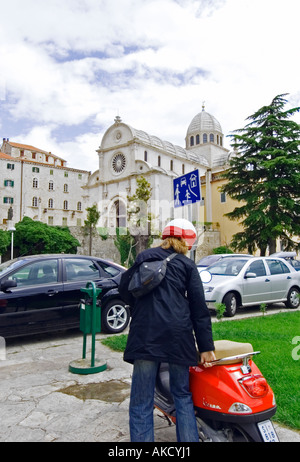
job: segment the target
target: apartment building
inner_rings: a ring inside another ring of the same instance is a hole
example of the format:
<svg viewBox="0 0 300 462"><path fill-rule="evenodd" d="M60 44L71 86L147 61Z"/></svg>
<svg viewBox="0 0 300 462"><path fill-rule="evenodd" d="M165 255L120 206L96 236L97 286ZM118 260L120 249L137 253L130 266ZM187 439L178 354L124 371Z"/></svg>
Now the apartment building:
<svg viewBox="0 0 300 462"><path fill-rule="evenodd" d="M67 167L65 160L51 153L29 145L12 142L8 139L3 138L0 154L0 225L1 229L7 229L8 221L10 225L21 221L24 216L55 226L82 226L86 217L86 209L89 205L89 197L83 187L88 182L91 172Z"/></svg>

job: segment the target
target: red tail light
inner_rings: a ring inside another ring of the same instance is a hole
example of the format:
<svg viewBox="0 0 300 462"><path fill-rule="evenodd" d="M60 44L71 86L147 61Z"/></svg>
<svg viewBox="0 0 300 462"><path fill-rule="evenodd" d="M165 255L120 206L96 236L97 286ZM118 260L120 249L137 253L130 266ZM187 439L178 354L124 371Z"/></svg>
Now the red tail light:
<svg viewBox="0 0 300 462"><path fill-rule="evenodd" d="M254 398L260 398L266 396L268 392L269 388L266 379L260 375L251 375L250 377L246 377L242 379L239 381L241 385L250 396Z"/></svg>

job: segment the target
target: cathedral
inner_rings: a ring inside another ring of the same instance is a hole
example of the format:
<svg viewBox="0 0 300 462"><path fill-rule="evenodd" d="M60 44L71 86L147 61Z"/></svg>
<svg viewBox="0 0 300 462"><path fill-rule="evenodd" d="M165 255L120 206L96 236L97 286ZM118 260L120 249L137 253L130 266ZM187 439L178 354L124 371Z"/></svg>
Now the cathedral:
<svg viewBox="0 0 300 462"><path fill-rule="evenodd" d="M224 169L230 152L223 147L223 135L221 126L217 119L206 111L204 105L201 111L192 120L188 127L185 138L185 148L178 146L124 123L118 115L113 123L106 131L97 152L99 157L99 169L91 175L85 189L93 203L97 203L98 209L101 213L99 226L108 230L108 234L114 234L115 227L127 227L128 196L135 194L137 177L144 176L151 186L152 194L149 203L151 215L153 219L152 228L153 232L161 230L167 221L175 217L183 217L195 222L198 228L203 228L205 223L212 225L215 219L213 212L213 189L212 184L218 173ZM175 200L173 180L186 175L194 171L198 171L201 184L201 197L199 201L179 207L175 207Z"/></svg>

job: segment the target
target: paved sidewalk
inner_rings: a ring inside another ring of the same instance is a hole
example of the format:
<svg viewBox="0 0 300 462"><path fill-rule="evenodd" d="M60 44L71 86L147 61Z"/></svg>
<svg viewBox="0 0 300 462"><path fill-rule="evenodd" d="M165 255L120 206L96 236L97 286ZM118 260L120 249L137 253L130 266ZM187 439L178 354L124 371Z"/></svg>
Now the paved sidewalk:
<svg viewBox="0 0 300 462"><path fill-rule="evenodd" d="M0 360L0 405L1 419L0 442L125 442L129 441L128 422L128 408L132 366L123 361L121 353L113 352L96 340L96 358L107 361L107 370L95 374L81 375L70 373L67 367L73 361L82 357L82 334L73 333L39 336L31 339L13 340L7 342L5 360ZM176 442L175 425L170 426L155 410L155 433L157 442ZM282 442L296 441L300 443L300 433L277 427L278 436ZM103 338L105 334L98 334L97 339Z"/></svg>

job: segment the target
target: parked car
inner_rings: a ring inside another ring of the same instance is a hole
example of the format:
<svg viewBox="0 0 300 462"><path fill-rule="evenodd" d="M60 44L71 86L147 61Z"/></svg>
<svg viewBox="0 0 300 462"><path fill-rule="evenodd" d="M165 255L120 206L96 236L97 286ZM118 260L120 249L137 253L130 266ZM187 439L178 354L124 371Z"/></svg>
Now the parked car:
<svg viewBox="0 0 300 462"><path fill-rule="evenodd" d="M85 298L85 294L79 289L86 287L87 281L94 281L97 287L104 286L100 296L102 303L101 313L102 331L112 333L122 332L128 324L130 317L130 310L121 298L118 291L118 285L122 274L126 269L118 264L99 258L88 256L57 254L37 255L23 257L4 263L0 266L0 337L13 337L28 334L39 333L79 327L80 313L80 300Z"/></svg>
<svg viewBox="0 0 300 462"><path fill-rule="evenodd" d="M225 258L210 266L207 270L203 270L200 274L203 284L206 302L209 308L217 309L215 303L224 303L226 307L225 316L234 316L238 307L283 302L290 308L297 308L300 303L299 295L300 291L300 273L295 270L288 262L283 259L270 257L249 257L245 256L238 258Z"/></svg>
<svg viewBox="0 0 300 462"><path fill-rule="evenodd" d="M197 267L199 272L213 264L224 258L238 258L246 256L252 257L251 255L243 254L212 254L201 258L197 264Z"/></svg>
<svg viewBox="0 0 300 462"><path fill-rule="evenodd" d="M296 253L295 251L286 252L282 251L283 252L278 252L270 255L270 256L275 257L283 258L285 259L294 267L296 271L300 271L300 261L296 259L297 254Z"/></svg>

